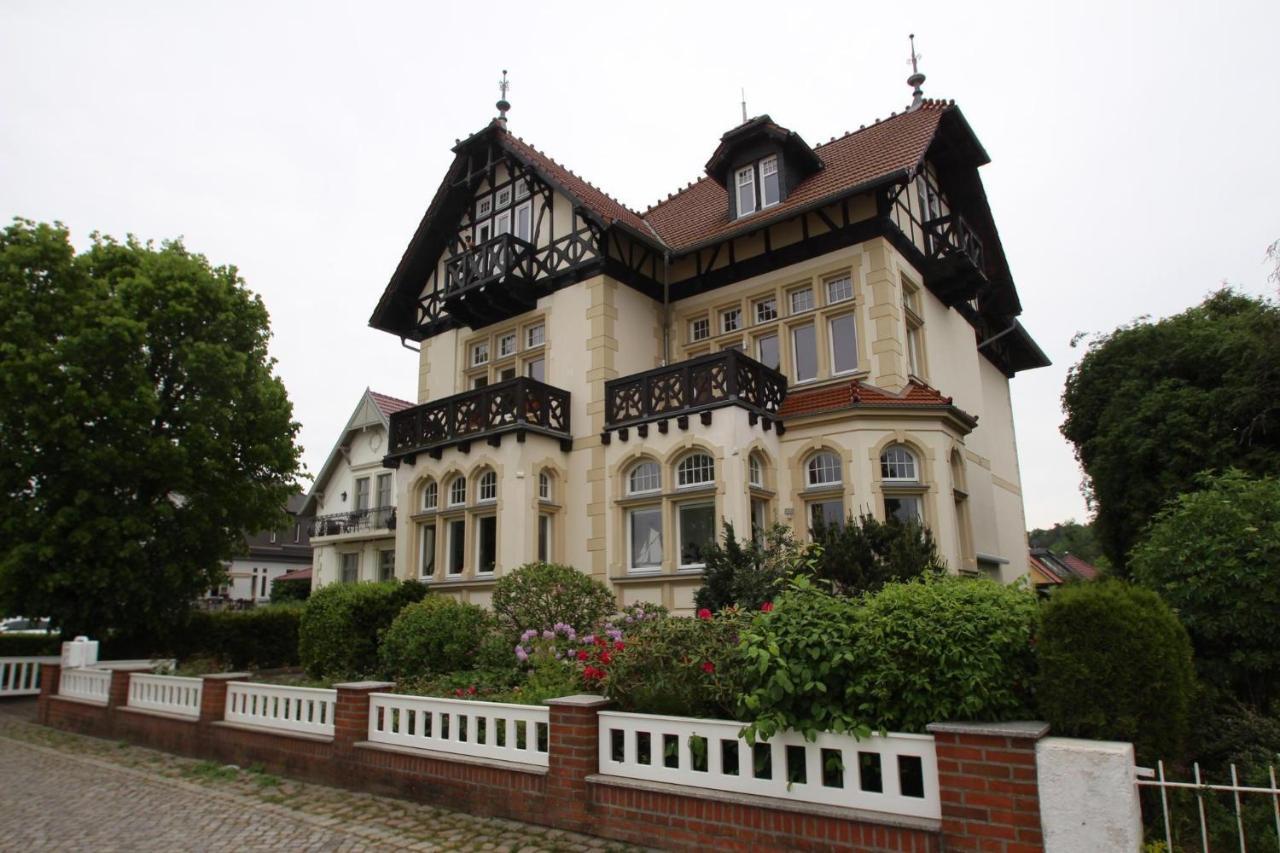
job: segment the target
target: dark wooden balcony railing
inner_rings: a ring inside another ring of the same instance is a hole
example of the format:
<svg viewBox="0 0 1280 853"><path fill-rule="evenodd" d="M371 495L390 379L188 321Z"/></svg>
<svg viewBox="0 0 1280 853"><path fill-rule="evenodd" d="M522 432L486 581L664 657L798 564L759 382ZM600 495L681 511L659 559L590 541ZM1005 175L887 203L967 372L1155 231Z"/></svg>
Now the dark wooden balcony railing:
<svg viewBox="0 0 1280 853"><path fill-rule="evenodd" d="M389 461L420 452L437 450L446 446L486 438L494 439L507 432L537 432L562 439L562 443L570 441L570 393L527 377L520 377L423 404L391 414Z"/></svg>
<svg viewBox="0 0 1280 853"><path fill-rule="evenodd" d="M927 252L931 260L958 255L965 259L979 271L983 270L983 248L982 243L976 232L962 216L954 213L924 222L927 245Z"/></svg>
<svg viewBox="0 0 1280 853"><path fill-rule="evenodd" d="M501 234L477 245L470 250L452 257L446 262L445 299L504 277L514 277L526 282L533 278L533 264L534 246L510 234Z"/></svg>
<svg viewBox="0 0 1280 853"><path fill-rule="evenodd" d="M951 214L924 222L927 256L926 277L930 288L949 306L974 299L987 285L983 244L975 229L958 214Z"/></svg>
<svg viewBox="0 0 1280 853"><path fill-rule="evenodd" d="M736 405L769 419L776 419L787 390L787 381L784 375L735 350L724 351L687 360L679 363L608 381L606 385L606 429L616 429L686 415L729 405Z"/></svg>
<svg viewBox="0 0 1280 853"><path fill-rule="evenodd" d="M396 525L396 510L394 506L359 509L315 517L310 524L310 536L316 537L377 530L394 530Z"/></svg>

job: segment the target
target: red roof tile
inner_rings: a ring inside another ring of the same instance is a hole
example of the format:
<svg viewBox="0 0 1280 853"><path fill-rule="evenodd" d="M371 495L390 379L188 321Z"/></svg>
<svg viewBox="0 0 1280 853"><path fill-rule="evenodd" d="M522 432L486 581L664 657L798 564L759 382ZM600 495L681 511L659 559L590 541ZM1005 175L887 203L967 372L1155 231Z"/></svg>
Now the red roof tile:
<svg viewBox="0 0 1280 853"><path fill-rule="evenodd" d="M384 416L388 417L392 414L399 411L410 408L416 405L415 403L386 395L369 390L369 394Z"/></svg>
<svg viewBox="0 0 1280 853"><path fill-rule="evenodd" d="M312 567L307 567L300 569L291 571L281 575L274 580L278 581L307 580L311 580L313 572Z"/></svg>
<svg viewBox="0 0 1280 853"><path fill-rule="evenodd" d="M709 177L702 179L645 212L644 219L670 247L680 249L752 227L764 217L771 218L915 167L919 164L933 139L943 112L953 107L951 102L929 100L917 111L901 113L815 148L825 167L797 186L782 204L743 219L729 220L727 190Z"/></svg>
<svg viewBox="0 0 1280 853"><path fill-rule="evenodd" d="M952 398L943 395L935 389L913 379L899 394L856 380L838 385L789 391L778 414L784 419L863 406L882 407L928 407L953 406ZM971 416L956 407L957 412L965 419L974 420Z"/></svg>
<svg viewBox="0 0 1280 853"><path fill-rule="evenodd" d="M1099 574L1098 570L1094 566L1075 555L1071 554L1066 554L1058 558L1064 563L1073 571L1085 579L1090 580L1097 578Z"/></svg>

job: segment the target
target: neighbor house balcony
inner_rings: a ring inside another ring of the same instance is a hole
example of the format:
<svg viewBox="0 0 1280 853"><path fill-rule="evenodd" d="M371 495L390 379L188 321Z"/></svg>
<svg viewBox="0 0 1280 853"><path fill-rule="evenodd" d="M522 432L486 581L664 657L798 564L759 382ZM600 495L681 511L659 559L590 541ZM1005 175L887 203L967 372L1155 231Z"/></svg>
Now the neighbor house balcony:
<svg viewBox="0 0 1280 853"><path fill-rule="evenodd" d="M466 453L472 441L483 440L497 447L504 435L512 432L521 443L529 433L545 435L560 440L563 449L570 449L572 442L570 430L570 392L527 377L520 377L423 404L392 414L390 418L390 448L383 465L396 468L402 459L411 462L416 454L425 452L438 459L445 447L456 446Z"/></svg>
<svg viewBox="0 0 1280 853"><path fill-rule="evenodd" d="M310 535L312 539L363 534L391 533L396 528L396 510L394 506L358 509L315 517L310 524Z"/></svg>
<svg viewBox="0 0 1280 853"><path fill-rule="evenodd" d="M776 425L780 434L783 428L778 414L787 391L786 376L738 351L730 349L605 382L605 432L602 438L607 444L615 430L621 440L626 440L633 426L642 437L647 435L648 425L656 422L660 432L666 432L672 419L680 429L688 429L690 416L697 415L703 424L710 424L714 409L734 405L747 411L752 425L760 422L766 431Z"/></svg>
<svg viewBox="0 0 1280 853"><path fill-rule="evenodd" d="M926 275L930 289L949 305L972 300L987 283L983 245L975 229L956 212L924 222L927 263Z"/></svg>
<svg viewBox="0 0 1280 853"><path fill-rule="evenodd" d="M537 296L534 283L537 266L534 246L510 234L500 234L446 260L443 300L445 310L456 319L473 328L478 328L535 308Z"/></svg>

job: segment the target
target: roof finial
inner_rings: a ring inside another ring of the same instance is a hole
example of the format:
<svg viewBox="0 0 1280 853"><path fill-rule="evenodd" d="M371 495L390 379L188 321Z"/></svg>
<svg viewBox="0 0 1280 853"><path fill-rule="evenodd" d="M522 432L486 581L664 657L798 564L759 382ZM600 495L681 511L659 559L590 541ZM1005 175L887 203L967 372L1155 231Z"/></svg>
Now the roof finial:
<svg viewBox="0 0 1280 853"><path fill-rule="evenodd" d="M506 113L510 109L510 105L506 98L506 94L511 84L507 79L508 70L502 69L502 78L499 82L500 93L501 95L500 99L496 104L499 114L497 121L501 122L505 127L507 120Z"/></svg>
<svg viewBox="0 0 1280 853"><path fill-rule="evenodd" d="M923 56L915 52L914 41L914 33L909 35L911 50L910 61L913 71L912 75L907 79L907 84L913 87L913 101L908 111L915 111L921 107L923 100L923 92L921 87L926 79L925 75L918 71L918 61Z"/></svg>
<svg viewBox="0 0 1280 853"><path fill-rule="evenodd" d="M748 120L747 108L745 96L745 87L741 90L742 102L741 100L742 117L742 122L745 124Z"/></svg>

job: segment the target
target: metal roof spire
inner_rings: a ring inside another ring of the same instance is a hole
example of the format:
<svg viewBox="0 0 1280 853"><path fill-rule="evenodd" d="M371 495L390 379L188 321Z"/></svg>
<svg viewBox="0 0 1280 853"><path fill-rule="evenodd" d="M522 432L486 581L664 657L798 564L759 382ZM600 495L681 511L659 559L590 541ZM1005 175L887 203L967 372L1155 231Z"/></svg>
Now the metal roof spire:
<svg viewBox="0 0 1280 853"><path fill-rule="evenodd" d="M745 96L745 87L741 90L742 102L741 100L742 115L742 121L744 124L748 121L747 108Z"/></svg>
<svg viewBox="0 0 1280 853"><path fill-rule="evenodd" d="M498 83L501 97L496 104L499 114L497 121L501 122L505 128L507 121L506 114L511 105L506 99L506 95L510 85L507 79L508 70L502 69L502 78Z"/></svg>
<svg viewBox="0 0 1280 853"><path fill-rule="evenodd" d="M921 87L927 77L918 71L918 60L922 59L922 55L917 53L914 46L914 36L912 32L909 37L911 47L910 62L913 72L907 80L907 84L913 87L913 101L908 111L915 111L921 107L923 100L923 92Z"/></svg>

